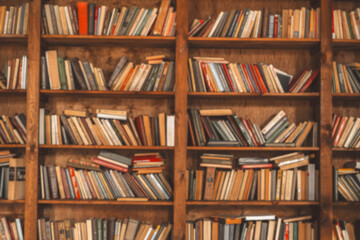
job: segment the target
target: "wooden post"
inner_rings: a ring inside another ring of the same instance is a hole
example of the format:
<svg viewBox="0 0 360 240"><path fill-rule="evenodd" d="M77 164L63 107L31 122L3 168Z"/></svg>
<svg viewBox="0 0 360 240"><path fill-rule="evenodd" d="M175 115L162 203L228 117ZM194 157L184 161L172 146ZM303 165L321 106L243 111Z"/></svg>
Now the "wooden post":
<svg viewBox="0 0 360 240"><path fill-rule="evenodd" d="M332 216L333 218L332 205L333 188L332 179L332 147L331 134L332 112L332 65L331 67L332 59L332 40L331 34L332 30L331 11L332 11L331 0L321 0L321 73L320 96L320 176L320 232L320 239L331 239L332 235Z"/></svg>
<svg viewBox="0 0 360 240"><path fill-rule="evenodd" d="M175 72L176 76L175 91L175 112L176 116L175 123L175 139L174 162L174 191L173 226L174 224L173 233L173 239L185 239L186 223L185 225L186 215L186 182L185 175L186 171L187 143L187 89L188 91L187 82L187 69L188 47L187 43L188 19L188 0L177 0L176 47L176 67Z"/></svg>
<svg viewBox="0 0 360 240"><path fill-rule="evenodd" d="M27 88L27 103L26 112L27 120L26 157L26 180L25 203L25 214L24 235L25 239L37 239L37 224L38 208L37 204L38 196L38 130L39 108L39 89L40 75L40 43L41 9L41 0L30 0L29 11L28 38L28 65Z"/></svg>

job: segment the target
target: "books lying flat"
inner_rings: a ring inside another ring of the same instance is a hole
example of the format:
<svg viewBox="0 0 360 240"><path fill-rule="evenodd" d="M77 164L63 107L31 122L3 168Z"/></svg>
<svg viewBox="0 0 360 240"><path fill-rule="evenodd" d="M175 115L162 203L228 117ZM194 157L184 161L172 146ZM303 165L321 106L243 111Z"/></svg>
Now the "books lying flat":
<svg viewBox="0 0 360 240"><path fill-rule="evenodd" d="M22 58L15 58L4 63L3 68L0 68L0 89L26 89L27 87L27 67L28 69L27 60L27 56L23 55ZM1 8L0 6L0 10L1 12Z"/></svg>
<svg viewBox="0 0 360 240"><path fill-rule="evenodd" d="M360 39L360 24L358 20L360 15L360 8L357 8L352 11L348 11L339 9L333 9L332 16L332 27L333 25L332 38L335 39Z"/></svg>
<svg viewBox="0 0 360 240"><path fill-rule="evenodd" d="M28 33L28 29L29 7L29 3L23 3L22 5L18 6L0 6L0 35L11 34L13 35L18 34L26 34Z"/></svg>
<svg viewBox="0 0 360 240"><path fill-rule="evenodd" d="M341 147L346 148L359 148L360 146L360 118L358 118L351 116L338 116L337 114L333 114L332 129L332 134L333 146L341 148Z"/></svg>
<svg viewBox="0 0 360 240"><path fill-rule="evenodd" d="M176 13L174 6L170 5L171 0L162 0L161 5L150 9L140 8L133 5L129 7L118 7L112 8L102 5L95 5L94 3L82 2L74 3L63 6L48 4L42 5L42 34L70 35L81 35L130 36L147 36L151 35L174 36L176 23Z"/></svg>
<svg viewBox="0 0 360 240"><path fill-rule="evenodd" d="M347 64L343 64L337 63L334 60L333 65L333 73L332 77L333 87L332 92L335 93L359 93L360 91L360 63Z"/></svg>
<svg viewBox="0 0 360 240"><path fill-rule="evenodd" d="M0 118L0 144L25 144L26 138L26 119L25 115L22 113L20 114L15 114L14 116L10 116L2 115Z"/></svg>
<svg viewBox="0 0 360 240"><path fill-rule="evenodd" d="M151 239L157 240L168 239L173 225L169 223L163 223L159 225L153 225L147 222L133 219L132 218L124 219L111 218L107 219L101 218L92 218L79 221L74 221L73 219L57 220L52 220L41 218L43 219L38 219L38 235L40 239L47 239L47 233L52 235L57 239L62 239L62 237L69 236L68 239L78 239L71 236L79 236L80 239L100 239L100 237L104 236L108 239L147 239L143 236L147 236Z"/></svg>
<svg viewBox="0 0 360 240"><path fill-rule="evenodd" d="M140 156L134 156L132 162L132 171L138 173L138 174L151 173L160 173L163 171L164 167L164 162L161 156L157 154L155 156L152 152L147 154L143 154Z"/></svg>
<svg viewBox="0 0 360 240"><path fill-rule="evenodd" d="M312 9L314 8L309 9L302 7L299 9L283 9L282 12L274 13L270 13L269 9L259 10L243 9L239 10L233 9L229 11L222 11L216 16L211 16L205 19L194 19L189 29L189 36L206 37L224 37L247 38L320 38L320 8Z"/></svg>
<svg viewBox="0 0 360 240"><path fill-rule="evenodd" d="M217 59L202 57L196 57L188 60L189 69L188 82L189 91L196 92L227 92L250 93L283 93L287 92L296 93L302 93L307 91L311 87L313 82L316 80L319 73L319 69L305 69L300 75L295 78L293 76L275 68L272 64L268 65L263 63L257 64L253 64L231 63L222 58Z"/></svg>

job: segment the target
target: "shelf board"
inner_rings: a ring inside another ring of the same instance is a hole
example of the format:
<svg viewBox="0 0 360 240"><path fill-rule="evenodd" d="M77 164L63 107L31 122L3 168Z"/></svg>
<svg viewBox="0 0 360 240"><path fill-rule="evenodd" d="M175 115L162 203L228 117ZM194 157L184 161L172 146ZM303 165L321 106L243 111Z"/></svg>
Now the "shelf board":
<svg viewBox="0 0 360 240"><path fill-rule="evenodd" d="M315 201L187 201L186 205L195 206L215 206L213 205L222 206L312 206L319 205L319 202Z"/></svg>
<svg viewBox="0 0 360 240"><path fill-rule="evenodd" d="M333 93L332 95L333 99L334 102L334 100L336 101L340 100L341 101L345 101L343 100L347 101L352 100L350 101L356 100L360 101L360 94L354 93Z"/></svg>
<svg viewBox="0 0 360 240"><path fill-rule="evenodd" d="M336 49L345 48L342 50L349 50L360 49L360 40L355 40L339 39L335 39L331 42L333 43L333 47Z"/></svg>
<svg viewBox="0 0 360 240"><path fill-rule="evenodd" d="M0 144L0 148L8 148L12 149L17 148L25 148L26 145L24 144Z"/></svg>
<svg viewBox="0 0 360 240"><path fill-rule="evenodd" d="M174 147L160 146L114 146L94 145L56 145L44 144L39 146L40 149L106 149L133 150L174 150Z"/></svg>
<svg viewBox="0 0 360 240"><path fill-rule="evenodd" d="M333 202L333 206L340 207L344 206L355 207L360 207L360 202L355 202L357 201L351 202L341 201L339 202Z"/></svg>
<svg viewBox="0 0 360 240"><path fill-rule="evenodd" d="M319 151L319 147L229 147L209 146L189 146L186 148L190 151L253 151L255 152L272 151Z"/></svg>
<svg viewBox="0 0 360 240"><path fill-rule="evenodd" d="M6 96L25 96L26 94L26 90L24 89L0 89L0 97L1 95Z"/></svg>
<svg viewBox="0 0 360 240"><path fill-rule="evenodd" d="M320 46L320 39L299 39L277 38L220 38L192 37L188 37L189 47L194 48L243 48L252 49L256 48L265 49L271 48L284 49L311 49L315 47Z"/></svg>
<svg viewBox="0 0 360 240"><path fill-rule="evenodd" d="M0 199L0 204L24 204L25 202L25 200L12 200Z"/></svg>
<svg viewBox="0 0 360 240"><path fill-rule="evenodd" d="M66 96L76 96L80 95L83 97L104 97L135 98L169 98L174 97L174 92L161 92L139 91L107 91L79 90L40 90L40 93L45 96L54 96L52 97L59 96L61 97Z"/></svg>
<svg viewBox="0 0 360 240"><path fill-rule="evenodd" d="M332 148L332 151L335 152L360 152L360 148Z"/></svg>
<svg viewBox="0 0 360 240"><path fill-rule="evenodd" d="M193 98L247 98L270 98L301 99L314 99L319 98L320 94L316 92L302 93L248 93L228 92L188 92L188 97Z"/></svg>
<svg viewBox="0 0 360 240"><path fill-rule="evenodd" d="M27 35L0 35L0 44L18 44L27 45Z"/></svg>
<svg viewBox="0 0 360 240"><path fill-rule="evenodd" d="M125 47L160 47L162 48L175 47L176 37L165 37L149 36L145 37L135 36L105 36L83 35L41 35L41 40L50 45L70 46L119 46L123 45Z"/></svg>
<svg viewBox="0 0 360 240"><path fill-rule="evenodd" d="M125 201L105 200L38 200L39 205L40 204L47 205L130 205L159 206L172 206L174 202L170 201L138 201L140 202L134 201Z"/></svg>

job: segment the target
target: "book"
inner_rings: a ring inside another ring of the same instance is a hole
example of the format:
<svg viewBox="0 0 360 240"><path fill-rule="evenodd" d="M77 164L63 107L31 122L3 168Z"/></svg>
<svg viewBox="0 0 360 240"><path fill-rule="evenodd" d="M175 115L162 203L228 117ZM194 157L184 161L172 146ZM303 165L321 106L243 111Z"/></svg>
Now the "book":
<svg viewBox="0 0 360 240"><path fill-rule="evenodd" d="M8 195L7 195L9 200L18 200L25 199L25 159L19 158L13 158L9 160L9 169L8 190Z"/></svg>

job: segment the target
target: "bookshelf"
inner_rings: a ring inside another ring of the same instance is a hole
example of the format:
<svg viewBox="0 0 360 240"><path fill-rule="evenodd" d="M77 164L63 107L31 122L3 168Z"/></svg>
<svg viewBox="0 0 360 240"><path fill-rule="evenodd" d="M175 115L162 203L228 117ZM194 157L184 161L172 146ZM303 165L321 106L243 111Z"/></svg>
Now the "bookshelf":
<svg viewBox="0 0 360 240"><path fill-rule="evenodd" d="M332 94L332 61L349 62L359 60L360 40L331 40L331 0L307 1L284 0L280 1L255 0L250 2L229 0L215 1L206 0L200 1L177 0L177 22L176 37L87 36L41 35L41 0L34 0L30 2L29 35L0 35L0 61L28 53L28 83L27 90L0 90L0 108L4 114L12 114L16 112L26 112L27 120L27 145L1 144L0 149L12 149L26 156L26 199L18 201L0 200L0 211L5 215L20 216L25 218L25 239L37 239L37 219L41 217L56 218L60 219L72 216L77 220L89 217L131 217L158 223L162 221L173 223L173 239L185 239L185 221L216 214L231 213L241 214L252 213L274 213L285 217L303 214L312 214L316 220L318 229L318 239L331 239L332 220L339 217L352 222L358 218L355 209L359 209L360 203L332 202L332 166L357 159L360 149L331 148L331 131L332 113L359 115L360 111L358 105L360 98L359 94ZM233 153L235 157L251 155L269 156L295 151L316 153L318 161L316 165L320 172L320 201L186 201L185 171L190 167L199 167L198 157L205 151L220 153ZM108 149L123 154L131 154L136 152L159 151L166 160L166 174L173 186L174 196L172 201L120 202L110 201L66 200L38 200L39 165L46 163L61 163L66 157L89 156L96 155L100 149ZM100 107L123 109L128 110L135 114L144 112L151 114L161 112L176 113L175 147L83 146L64 145L60 146L38 144L39 118L39 107L46 107L56 114L70 106L75 109L93 109ZM56 50L62 56L85 58L104 68L105 72L111 72L120 56L124 55L136 62L144 61L144 55L163 53L175 60L176 68L175 92L136 92L40 90L40 58L46 50ZM319 121L319 147L284 148L255 147L197 147L187 146L187 111L189 107L202 108L230 108L243 117L256 118L258 123L264 123L268 117L283 108L293 123L309 119ZM264 94L242 93L214 93L188 92L187 79L187 68L188 58L195 56L211 56L226 57L226 60L247 63L257 63L262 61L276 64L279 68L295 74L303 67L311 64L317 66L321 69L320 81L314 82L314 91L305 93ZM245 8L260 9L267 7L273 12L278 12L283 8L292 8L321 6L321 39L267 39L209 38L187 37L188 26L194 18L217 14L223 7L240 9ZM351 9L359 6L359 2L347 1L334 1L334 8ZM159 5L160 1L154 0L149 1L131 0L130 4L147 7ZM104 4L113 7L122 3L94 0L95 4ZM45 2L52 4L67 4L73 1L63 0L51 0ZM10 5L14 1L4 1ZM19 0L15 4L24 2Z"/></svg>

